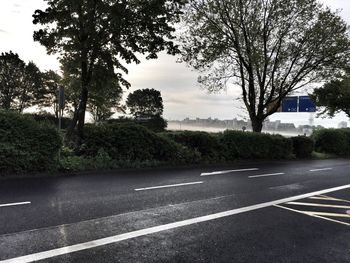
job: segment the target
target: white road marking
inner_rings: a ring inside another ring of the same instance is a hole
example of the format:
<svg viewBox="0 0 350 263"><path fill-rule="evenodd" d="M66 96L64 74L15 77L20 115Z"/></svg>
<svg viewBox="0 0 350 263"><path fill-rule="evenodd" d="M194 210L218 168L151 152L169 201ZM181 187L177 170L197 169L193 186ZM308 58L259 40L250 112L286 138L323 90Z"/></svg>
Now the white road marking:
<svg viewBox="0 0 350 263"><path fill-rule="evenodd" d="M286 173L274 173L270 174L264 174L260 175L248 176L248 178L253 178L266 177L279 175L283 175Z"/></svg>
<svg viewBox="0 0 350 263"><path fill-rule="evenodd" d="M23 205L31 204L31 203L30 201L26 201L26 202L9 203L5 204L0 204L0 207L16 206Z"/></svg>
<svg viewBox="0 0 350 263"><path fill-rule="evenodd" d="M322 219L333 222L341 224L348 226L350 226L350 223L348 223L340 221L325 217L319 215L311 214L309 212L309 214L302 211L297 210L282 206L278 205L273 205L276 207L287 210L302 214L313 217Z"/></svg>
<svg viewBox="0 0 350 263"><path fill-rule="evenodd" d="M328 198L328 200L337 201L345 202L350 203L350 201L348 200L337 198L324 195L319 195L319 196L324 198Z"/></svg>
<svg viewBox="0 0 350 263"><path fill-rule="evenodd" d="M324 171L331 170L334 168L321 168L319 169L314 169L308 170L311 172Z"/></svg>
<svg viewBox="0 0 350 263"><path fill-rule="evenodd" d="M204 181L200 181L198 182L194 182L184 183L168 185L156 186L143 188L133 189L136 191L141 191L157 189L166 188L174 187L185 186L189 185L202 184L203 182Z"/></svg>
<svg viewBox="0 0 350 263"><path fill-rule="evenodd" d="M337 208L346 209L350 209L350 206L337 205L321 204L313 203L297 202L287 202L289 203L285 203L288 204L292 205L307 206L320 207Z"/></svg>
<svg viewBox="0 0 350 263"><path fill-rule="evenodd" d="M340 200L339 200L332 198L320 197L322 196L316 197L317 196L313 197L309 197L309 199L319 200L330 201L342 201Z"/></svg>
<svg viewBox="0 0 350 263"><path fill-rule="evenodd" d="M323 212L306 211L303 211L304 213L309 214L321 216L335 217L339 217L350 218L350 215L348 214L331 213Z"/></svg>
<svg viewBox="0 0 350 263"><path fill-rule="evenodd" d="M236 172L256 171L260 169L258 168L249 168L245 169L240 169L232 170L218 171L205 173L201 173L200 177L201 176L216 175L231 173Z"/></svg>
<svg viewBox="0 0 350 263"><path fill-rule="evenodd" d="M167 224L153 227L130 232L109 237L78 244L45 251L10 259L0 261L0 263L27 263L37 261L62 255L93 248L118 242L125 240L169 230L204 222L226 217L263 208L281 204L301 199L307 198L311 196L333 192L350 188L350 184L341 186L304 194L281 199L249 206L217 213L207 215Z"/></svg>

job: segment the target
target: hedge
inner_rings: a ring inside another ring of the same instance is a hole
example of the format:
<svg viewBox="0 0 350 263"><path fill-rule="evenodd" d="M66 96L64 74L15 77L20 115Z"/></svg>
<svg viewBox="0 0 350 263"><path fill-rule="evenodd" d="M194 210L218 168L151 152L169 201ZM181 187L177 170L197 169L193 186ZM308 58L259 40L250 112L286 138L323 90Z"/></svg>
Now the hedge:
<svg viewBox="0 0 350 263"><path fill-rule="evenodd" d="M36 122L32 117L13 112L4 111L0 111L0 174L37 171L44 171L52 169L57 165L57 155L61 145L61 139L57 131L54 127Z"/></svg>
<svg viewBox="0 0 350 263"><path fill-rule="evenodd" d="M201 155L201 160L205 162L224 162L222 161L231 162L240 159L283 159L290 158L293 152L292 141L279 135L260 134L256 133L237 131L228 130L222 133L214 134L203 132L186 131L165 133L165 136L193 150L198 151Z"/></svg>
<svg viewBox="0 0 350 263"><path fill-rule="evenodd" d="M283 137L279 135L272 135L261 133L255 133L238 131L234 131L226 130L222 135L220 139L221 143L225 150L224 154L227 160L230 161L238 159L284 159L292 157L292 142L290 139Z"/></svg>
<svg viewBox="0 0 350 263"><path fill-rule="evenodd" d="M312 136L315 141L315 147L316 151L324 153L333 154L340 156L350 156L350 129L323 129L315 131Z"/></svg>
<svg viewBox="0 0 350 263"><path fill-rule="evenodd" d="M129 123L122 123L118 124L86 125L84 131L84 138L83 143L79 150L79 154L89 157L95 157L102 150L113 160L130 162L147 161L152 161L154 160L166 162L175 162L173 163L184 162L189 163L196 162L198 158L195 152L188 149L163 136L157 134L140 125Z"/></svg>
<svg viewBox="0 0 350 263"><path fill-rule="evenodd" d="M309 137L303 136L296 136L298 137L293 137L291 138L293 143L293 152L296 156L298 158L310 158L314 149L314 145L315 143L313 139Z"/></svg>
<svg viewBox="0 0 350 263"><path fill-rule="evenodd" d="M196 131L181 131L177 132L170 132L164 133L165 136L191 149L199 152L203 161L215 161L224 160L225 156L222 155L223 151L223 147L220 143L218 134L211 134L206 132Z"/></svg>

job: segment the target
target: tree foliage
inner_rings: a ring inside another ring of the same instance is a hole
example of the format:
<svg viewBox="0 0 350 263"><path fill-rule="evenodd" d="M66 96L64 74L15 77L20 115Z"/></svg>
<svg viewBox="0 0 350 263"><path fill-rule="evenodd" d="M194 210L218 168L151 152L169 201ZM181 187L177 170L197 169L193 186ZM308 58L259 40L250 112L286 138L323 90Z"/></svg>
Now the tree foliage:
<svg viewBox="0 0 350 263"><path fill-rule="evenodd" d="M41 109L46 108L51 108L54 112L56 119L58 119L59 111L59 96L58 94L59 86L62 85L62 80L61 76L54 71L50 70L43 73L42 72L43 88L42 93L40 97L35 100L34 103L35 104Z"/></svg>
<svg viewBox="0 0 350 263"><path fill-rule="evenodd" d="M18 55L11 51L0 54L0 109L13 110L21 112L26 108L33 106L35 100L41 99L43 85L41 73L38 67L32 62L26 63L20 59Z"/></svg>
<svg viewBox="0 0 350 263"><path fill-rule="evenodd" d="M78 135L82 137L86 109L92 82L98 67L102 67L113 74L120 84L128 87L129 83L122 77L122 72L127 73L127 69L122 63L140 62L136 55L144 53L148 59L157 58L157 53L166 49L170 54L174 54L178 49L173 42L173 22L177 21L181 13L180 9L184 3L184 0L153 0L147 1L135 0L112 1L108 0L45 0L49 6L45 11L36 10L34 14L34 24L39 24L43 27L34 33L34 38L47 48L48 53L59 53L62 60L69 61L78 65L78 73L80 77L79 102L74 116L72 130L77 123L78 129Z"/></svg>
<svg viewBox="0 0 350 263"><path fill-rule="evenodd" d="M131 114L135 117L139 117L144 116L142 117L161 116L163 113L163 101L160 92L154 89L144 89L140 90L137 90L129 94L127 99L126 104L129 109Z"/></svg>
<svg viewBox="0 0 350 263"><path fill-rule="evenodd" d="M224 89L229 85L240 86L242 90L242 99L249 114L254 131L261 132L263 120L275 112L279 108L284 97L296 90L306 86L311 83L326 79L343 66L348 64L350 45L347 25L338 15L314 0L256 0L252 1L238 0L192 0L187 7L184 17L183 48L183 59L194 68L202 71L203 75L199 78L199 82L211 91L218 91Z"/></svg>
<svg viewBox="0 0 350 263"><path fill-rule="evenodd" d="M325 114L329 115L330 117L334 117L335 113L343 111L350 119L350 71L342 79L334 80L327 83L322 87L315 89L312 97L316 103L316 105L320 107L324 107L324 108L320 115Z"/></svg>

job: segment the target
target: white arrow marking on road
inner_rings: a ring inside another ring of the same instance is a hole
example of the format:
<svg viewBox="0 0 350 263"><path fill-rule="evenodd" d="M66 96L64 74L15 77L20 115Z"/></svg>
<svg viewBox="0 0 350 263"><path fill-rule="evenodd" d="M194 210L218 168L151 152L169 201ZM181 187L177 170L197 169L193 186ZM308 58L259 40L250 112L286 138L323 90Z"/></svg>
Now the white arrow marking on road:
<svg viewBox="0 0 350 263"><path fill-rule="evenodd" d="M232 170L218 171L205 173L201 173L200 177L201 176L216 175L231 173L236 172L256 171L260 169L258 168L250 168L246 169L240 169Z"/></svg>
<svg viewBox="0 0 350 263"><path fill-rule="evenodd" d="M266 177L279 175L283 175L286 173L274 173L270 174L264 174L260 175L248 176L248 178L253 178Z"/></svg>
<svg viewBox="0 0 350 263"><path fill-rule="evenodd" d="M26 201L26 202L9 203L5 204L0 204L0 207L4 207L15 206L24 205L31 204L31 203L30 201Z"/></svg>
<svg viewBox="0 0 350 263"><path fill-rule="evenodd" d="M193 182L185 183L175 184L169 185L157 186L142 188L134 189L136 191L141 191L157 189L166 188L174 187L185 186L198 184L202 184L203 182L204 181L201 181L197 182Z"/></svg>
<svg viewBox="0 0 350 263"><path fill-rule="evenodd" d="M342 190L350 188L350 184L341 186L304 194L254 205L231 210L226 211L193 218L181 221L171 223L148 228L117 235L77 244L50 250L10 259L0 261L0 263L27 263L46 259L79 251L90 249L101 246L116 243L121 241L143 236L190 225L213 220L230 216L255 210L272 206L276 206L284 203L306 198L313 196ZM319 217L318 215L312 215Z"/></svg>

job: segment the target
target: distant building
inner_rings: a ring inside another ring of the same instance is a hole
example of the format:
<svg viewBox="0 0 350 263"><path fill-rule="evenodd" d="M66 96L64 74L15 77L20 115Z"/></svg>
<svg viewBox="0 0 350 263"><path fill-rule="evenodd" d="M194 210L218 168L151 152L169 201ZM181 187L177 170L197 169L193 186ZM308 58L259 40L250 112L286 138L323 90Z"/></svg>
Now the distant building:
<svg viewBox="0 0 350 263"><path fill-rule="evenodd" d="M338 128L347 128L347 122L343 121L338 124Z"/></svg>

